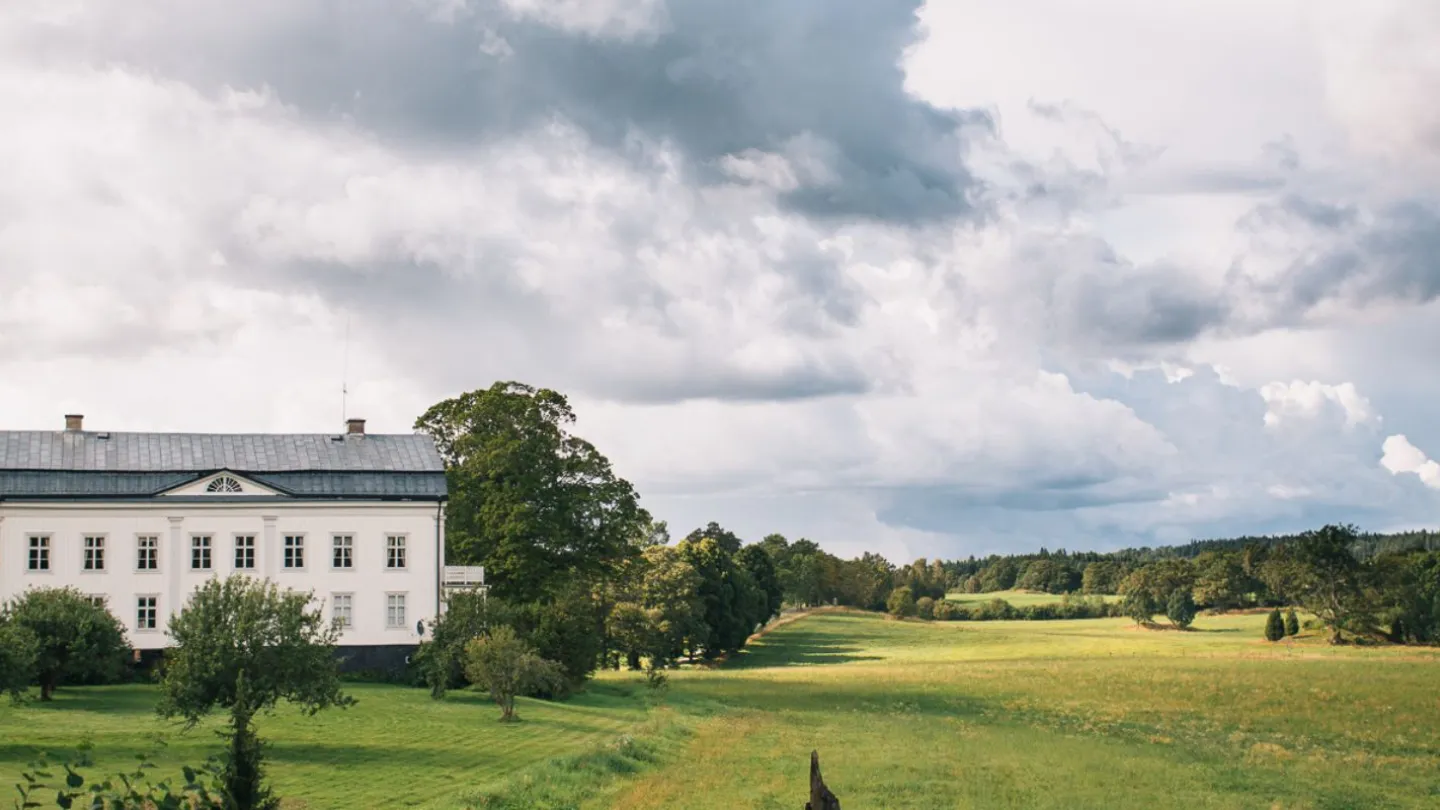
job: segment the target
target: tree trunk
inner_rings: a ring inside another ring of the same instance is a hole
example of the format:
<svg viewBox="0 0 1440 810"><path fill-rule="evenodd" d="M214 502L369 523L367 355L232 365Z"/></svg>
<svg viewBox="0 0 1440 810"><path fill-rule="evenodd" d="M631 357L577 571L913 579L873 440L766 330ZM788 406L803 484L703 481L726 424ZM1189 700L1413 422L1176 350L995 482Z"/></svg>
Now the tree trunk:
<svg viewBox="0 0 1440 810"><path fill-rule="evenodd" d="M40 696L40 701L51 701L53 698L53 694L56 688L56 682L58 679L52 676L46 676L41 679L40 684L41 691Z"/></svg>
<svg viewBox="0 0 1440 810"><path fill-rule="evenodd" d="M631 671L637 671L641 669L641 658L639 652L635 650L630 650L627 655L627 662L628 666Z"/></svg>
<svg viewBox="0 0 1440 810"><path fill-rule="evenodd" d="M837 797L832 793L824 783L821 774L818 759L818 751L812 751L810 773L810 799L805 806L805 810L840 810L840 804Z"/></svg>

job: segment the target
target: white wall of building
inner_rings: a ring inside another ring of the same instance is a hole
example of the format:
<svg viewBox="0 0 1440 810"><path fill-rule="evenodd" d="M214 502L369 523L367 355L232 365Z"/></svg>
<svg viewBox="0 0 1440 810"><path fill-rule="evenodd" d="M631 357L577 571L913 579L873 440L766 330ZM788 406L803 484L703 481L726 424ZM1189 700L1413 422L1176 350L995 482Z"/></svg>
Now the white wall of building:
<svg viewBox="0 0 1440 810"><path fill-rule="evenodd" d="M443 564L443 549L437 551L437 530L443 529L441 509L435 502L372 502L170 503L159 500L132 504L16 502L0 503L0 600L9 600L29 588L72 586L87 594L104 597L110 611L120 619L135 649L157 649L168 645L167 620L206 578L241 573L273 580L281 587L312 592L330 618L336 593L351 594L353 624L339 636L341 646L416 644L423 638L416 631L417 619L429 625L437 611L439 573ZM137 571L138 537L158 537L159 571ZM29 539L37 535L49 536L49 572L29 571ZM104 571L84 571L84 537L104 537ZM137 629L137 600L141 595L158 597L157 626L154 630ZM256 569L236 572L235 537L254 536ZM353 537L353 568L333 568L333 538L338 534ZM286 569L283 560L285 536L303 536L304 568ZM210 571L191 569L192 537L210 536ZM387 537L405 537L405 569L387 568ZM389 626L388 595L404 595L405 617L398 627Z"/></svg>

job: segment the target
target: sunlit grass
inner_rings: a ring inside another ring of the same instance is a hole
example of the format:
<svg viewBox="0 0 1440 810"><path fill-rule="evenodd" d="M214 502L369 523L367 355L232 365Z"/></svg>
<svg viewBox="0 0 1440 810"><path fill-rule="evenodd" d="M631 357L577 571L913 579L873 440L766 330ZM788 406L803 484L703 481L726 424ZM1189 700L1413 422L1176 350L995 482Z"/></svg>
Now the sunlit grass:
<svg viewBox="0 0 1440 810"><path fill-rule="evenodd" d="M1037 591L1019 590L1005 590L986 593L971 593L953 592L946 595L946 600L967 605L980 605L996 599L1001 599L1018 608L1046 604L1059 604L1065 596ZM1099 598L1106 602L1118 602L1120 597L1112 595L1097 595L1086 599Z"/></svg>
<svg viewBox="0 0 1440 810"><path fill-rule="evenodd" d="M703 724L684 761L643 776L613 804L625 808L671 807L683 794L688 807L790 807L804 795L808 752L820 749L827 779L846 807L905 808L974 807L1433 807L1440 801L1440 658L1434 650L1332 648L1309 636L1273 645L1260 639L1264 616L1202 617L1193 632L1138 630L1128 620L946 623L896 622L866 615L818 615L765 637L729 671L683 673L677 680L676 698L723 703L737 714Z"/></svg>
<svg viewBox="0 0 1440 810"><path fill-rule="evenodd" d="M359 706L305 718L285 709L261 722L261 733L274 743L271 773L289 808L458 807L515 808L796 808L805 802L809 751L819 749L827 780L847 808L1394 808L1440 806L1440 649L1329 647L1317 633L1271 645L1261 639L1264 615L1202 616L1190 632L1137 629L1129 620L924 623L829 611L774 629L724 666L675 672L663 708L655 708L637 673L603 673L585 693L564 704L524 701L519 725L499 725L494 706L472 692L434 703L422 689L355 685ZM123 769L156 730L169 729L172 743L161 765L200 761L218 742L207 728L181 735L153 717L154 688L133 686L64 690L53 706L0 707L0 779L9 784L35 749L70 747L89 734L106 769Z"/></svg>

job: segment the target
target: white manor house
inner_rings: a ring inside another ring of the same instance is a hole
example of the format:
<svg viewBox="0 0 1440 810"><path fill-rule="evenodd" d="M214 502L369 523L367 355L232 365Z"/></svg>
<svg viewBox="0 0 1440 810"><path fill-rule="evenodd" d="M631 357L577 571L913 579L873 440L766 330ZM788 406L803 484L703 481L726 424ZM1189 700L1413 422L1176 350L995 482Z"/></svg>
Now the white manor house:
<svg viewBox="0 0 1440 810"><path fill-rule="evenodd" d="M206 578L242 574L271 580L284 588L311 592L342 630L338 644L350 667L390 666L411 652L441 608L445 588L483 586L483 569L444 566L444 527L447 486L443 463L429 435L366 435L363 420L350 419L341 434L194 434L85 431L80 416L70 415L63 431L0 431L0 601L7 601L29 588L72 586L102 603L121 620L138 655L168 646L167 622Z"/></svg>

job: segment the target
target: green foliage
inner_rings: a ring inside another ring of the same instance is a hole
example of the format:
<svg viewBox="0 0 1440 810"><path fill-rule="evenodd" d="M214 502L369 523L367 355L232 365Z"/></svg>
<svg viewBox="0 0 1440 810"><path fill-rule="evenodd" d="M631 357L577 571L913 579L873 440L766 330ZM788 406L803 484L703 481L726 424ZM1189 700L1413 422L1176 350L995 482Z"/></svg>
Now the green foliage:
<svg viewBox="0 0 1440 810"><path fill-rule="evenodd" d="M641 508L632 485L615 474L609 462L593 445L569 431L576 418L565 396L549 389L539 389L516 382L497 382L488 389L469 392L435 405L417 420L416 427L434 438L447 466L450 497L447 512L447 551L452 562L485 565L496 595L516 603L542 601L568 584L591 582L607 576L636 550L632 541L652 526L649 514Z"/></svg>
<svg viewBox="0 0 1440 810"><path fill-rule="evenodd" d="M1123 613L1137 624L1146 624L1150 622L1156 611L1156 604L1148 589L1138 587L1125 593L1121 605Z"/></svg>
<svg viewBox="0 0 1440 810"><path fill-rule="evenodd" d="M705 527L696 529L689 533L683 540L693 543L697 543L702 540L709 539L714 541L724 553L733 557L740 552L743 542L738 536L722 527L716 521L710 521Z"/></svg>
<svg viewBox="0 0 1440 810"><path fill-rule="evenodd" d="M1166 612L1167 617L1175 627L1184 629L1189 627L1198 612L1189 588L1181 587L1173 591L1167 601Z"/></svg>
<svg viewBox="0 0 1440 810"><path fill-rule="evenodd" d="M1264 637L1271 642L1277 642L1285 637L1285 623L1278 608L1274 608L1268 614L1264 630Z"/></svg>
<svg viewBox="0 0 1440 810"><path fill-rule="evenodd" d="M430 637L420 645L412 659L435 699L441 699L448 690L464 685L463 659L465 646L472 639L482 634L491 622L502 622L506 620L503 603L477 589L456 589L445 595L445 611L432 623Z"/></svg>
<svg viewBox="0 0 1440 810"><path fill-rule="evenodd" d="M225 579L212 578L196 589L185 608L171 620L169 631L175 644L167 651L162 675L162 698L157 712L166 717L182 716L192 727L216 707L230 711L229 745L220 774L230 810L273 810L279 803L263 782L262 746L251 726L255 714L274 707L281 699L296 705L309 715L331 706L349 707L354 701L341 691L333 643L339 630L324 620L319 609L311 610L312 596L278 588L274 583L233 575Z"/></svg>
<svg viewBox="0 0 1440 810"><path fill-rule="evenodd" d="M515 700L517 696L559 688L565 677L565 671L559 663L542 658L509 627L501 625L493 628L483 635L470 641L466 646L464 667L467 678L476 685L487 690L501 710L501 722L516 721Z"/></svg>
<svg viewBox="0 0 1440 810"><path fill-rule="evenodd" d="M154 770L153 753L136 756L139 762L135 770L97 779L86 776L81 770L93 766L88 744L82 746L75 757L53 760L43 755L32 763L16 787L17 795L16 808L54 807L92 810L235 810L240 807L261 806L239 804L226 793L221 774L224 767L221 758L212 757L198 768L182 767L182 780L165 779L155 783L148 772Z"/></svg>
<svg viewBox="0 0 1440 810"><path fill-rule="evenodd" d="M887 610L891 615L901 618L915 616L917 609L917 604L910 589L906 587L901 587L892 591L887 600Z"/></svg>
<svg viewBox="0 0 1440 810"><path fill-rule="evenodd" d="M29 628L9 620L0 611L0 692L9 692L13 701L19 702L34 679L38 646L36 638Z"/></svg>
<svg viewBox="0 0 1440 810"><path fill-rule="evenodd" d="M249 717L285 699L311 714L331 706L348 706L352 701L341 692L334 646L338 631L312 606L312 596L278 588L275 584L237 575L222 579L213 577L197 588L185 608L170 621L169 631L174 645L166 651L162 681L163 695L159 710L164 717L182 716L191 726L215 708L230 709Z"/></svg>
<svg viewBox="0 0 1440 810"><path fill-rule="evenodd" d="M40 700L49 702L56 688L67 683L112 681L120 676L130 647L120 622L103 607L95 605L76 588L30 588L0 609L0 624L7 628L5 641L17 645L11 653L20 672L28 672L40 686ZM6 690L15 695L19 673L0 676Z"/></svg>
<svg viewBox="0 0 1440 810"><path fill-rule="evenodd" d="M1113 594L1117 592L1121 578L1119 565L1110 561L1097 561L1086 564L1082 577L1082 592L1086 594Z"/></svg>
<svg viewBox="0 0 1440 810"><path fill-rule="evenodd" d="M742 548L735 556L736 563L749 573L760 593L764 598L763 611L757 623L763 624L780 614L784 600L784 592L773 560L768 552L758 544Z"/></svg>
<svg viewBox="0 0 1440 810"><path fill-rule="evenodd" d="M228 742L225 753L218 760L219 767L217 771L222 794L226 800L226 810L279 810L280 801L265 782L264 744L257 736L248 718L237 712L232 714L228 730L219 732Z"/></svg>
<svg viewBox="0 0 1440 810"><path fill-rule="evenodd" d="M600 604L582 583L574 582L555 589L550 597L526 603L511 605L509 623L525 641L536 649L539 656L557 663L562 667L565 678L550 685L541 694L547 697L562 697L568 693L570 684L578 684L590 676L598 667L605 640L603 631L605 619Z"/></svg>
<svg viewBox="0 0 1440 810"><path fill-rule="evenodd" d="M1299 634L1300 630L1300 626L1296 612L1292 607L1285 613L1285 624L1284 622L1285 635L1290 636L1295 636Z"/></svg>
<svg viewBox="0 0 1440 810"><path fill-rule="evenodd" d="M707 538L697 541L682 541L677 547L680 557L690 565L700 578L697 592L703 609L702 620L692 627L693 635L685 640L692 652L699 651L707 658L715 658L725 653L740 649L754 628L744 600L745 596L740 589L745 583L740 581L739 569L714 539Z"/></svg>
<svg viewBox="0 0 1440 810"><path fill-rule="evenodd" d="M1280 548L1272 565L1272 575L1283 595L1296 601L1331 630L1331 643L1340 643L1342 631L1360 635L1377 635L1381 597L1375 591L1378 584L1373 571L1362 564L1350 550L1358 538L1358 531L1350 525L1327 525L1321 529L1303 534L1299 539Z"/></svg>
<svg viewBox="0 0 1440 810"><path fill-rule="evenodd" d="M936 601L928 595L915 600L916 616L923 620L931 620L935 619L935 611Z"/></svg>

